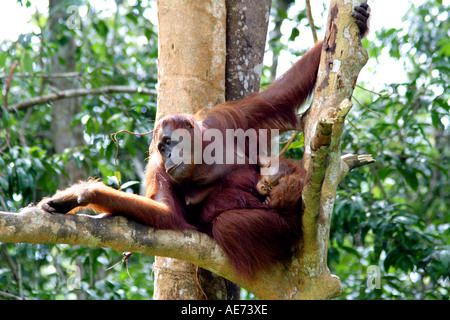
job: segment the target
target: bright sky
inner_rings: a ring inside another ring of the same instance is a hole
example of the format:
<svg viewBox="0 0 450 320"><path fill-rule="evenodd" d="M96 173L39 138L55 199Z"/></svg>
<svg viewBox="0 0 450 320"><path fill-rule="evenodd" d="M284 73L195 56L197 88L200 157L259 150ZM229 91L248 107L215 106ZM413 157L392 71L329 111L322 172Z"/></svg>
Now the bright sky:
<svg viewBox="0 0 450 320"><path fill-rule="evenodd" d="M48 0L31 0L32 7L28 8L24 8L17 3L17 0L1 0L0 19L0 43L5 39L16 41L20 34L34 31L39 32L39 30L33 30L33 26L27 23L30 19L36 8L42 13L46 13L48 6ZM387 28L398 27L402 24L402 18L410 6L411 1L417 4L426 0L368 0L372 10L371 23L370 22L371 32L368 36L369 40L375 39L375 31L379 30L383 27ZM360 80L371 80L373 83L373 71L379 79L389 79L389 82L402 82L406 80L402 63L392 60L386 55L379 58L381 63L377 65L376 70L374 61L370 61L366 67L360 74ZM284 54L279 61L279 66L278 73L281 74L296 60L288 54ZM322 1L311 1L313 13L316 25L324 25L325 21L322 20L318 13L322 11L321 7L316 7L322 5ZM301 33L303 46L312 47L312 38L309 31ZM96 1L96 6L101 5L103 8L115 10L115 5L113 0L105 0L101 1ZM156 17L156 12L146 12L153 23L157 24ZM285 29L285 33L289 36L292 26L284 25ZM304 0L297 0L298 6L304 7ZM134 4L135 0L128 0L129 4ZM317 36L323 37L323 33ZM292 12L299 11L294 9ZM372 84L377 87L376 83ZM79 13L83 16L82 12Z"/></svg>
<svg viewBox="0 0 450 320"><path fill-rule="evenodd" d="M0 9L0 43L6 39L13 40L13 41L17 40L20 34L24 33L33 32L33 26L27 23L29 22L37 7L39 13L47 15L48 7L48 0L31 0L32 7L28 8L23 7L15 0L1 0ZM106 12L110 10L114 13L116 8L114 0L101 0L103 1L96 0L95 5L97 9L105 10ZM157 17L156 12L150 12L150 10L144 13L144 16L151 20L155 25L157 22ZM134 5L137 0L126 0L130 5ZM145 8L148 4L148 0L143 0L142 4ZM80 14L82 18L86 13L82 12L82 8L80 8ZM70 5L70 0L66 2ZM37 28L35 31L40 32ZM23 0L24 4L27 0Z"/></svg>
<svg viewBox="0 0 450 320"><path fill-rule="evenodd" d="M22 7L16 0L2 0L0 6L0 42L2 42L6 39L13 40L13 41L17 40L20 34L25 33L32 32L33 30L32 26L27 23L31 18L34 11L35 11L34 7L38 8L39 12L43 13L47 11L48 5L48 0L38 0L32 1L33 7L29 8Z"/></svg>
<svg viewBox="0 0 450 320"><path fill-rule="evenodd" d="M17 3L17 0L2 0L0 14L0 42L5 39L10 39L15 40L22 33L33 31L32 25L27 24L36 8L42 13L46 13L48 6L48 0L31 0L32 7L28 8L24 8ZM377 30L384 26L385 28L397 27L401 24L403 15L410 6L410 0L395 1L391 0L377 0L376 2L372 0L368 2L372 7L371 30ZM104 5L105 8L115 8L114 1L109 0L97 1L95 5ZM322 11L317 5L321 6L322 1L312 1L313 13ZM323 25L325 21L321 21L316 13L315 20L316 25ZM297 0L298 6L304 7L304 0ZM128 0L129 4L133 4L136 0ZM414 0L415 3L423 2L425 0Z"/></svg>
<svg viewBox="0 0 450 320"><path fill-rule="evenodd" d="M369 0L368 2L371 7L370 32L367 37L370 41L376 38L375 31L383 29L398 28L404 23L402 19L411 6L411 1L418 5L426 0ZM380 90L384 87L385 79L389 79L389 83L398 82L406 82L406 75L403 64L389 57L387 53L379 58L379 64L373 59L368 62L358 77L358 81L368 81L372 87L368 89ZM322 1L311 1L314 22L316 26L324 26L326 23L327 15L322 18L319 13L322 12ZM280 56L277 74L280 75L286 71L297 58L285 52ZM312 46L313 41L310 29L306 28L300 31L301 43L297 44L300 49L305 49ZM286 29L283 33L288 37L293 26L286 23L282 25ZM296 0L296 5L302 8L304 5L304 0ZM317 34L319 39L324 38L325 30ZM292 12L298 12L299 10L293 9ZM292 43L294 49L296 44Z"/></svg>

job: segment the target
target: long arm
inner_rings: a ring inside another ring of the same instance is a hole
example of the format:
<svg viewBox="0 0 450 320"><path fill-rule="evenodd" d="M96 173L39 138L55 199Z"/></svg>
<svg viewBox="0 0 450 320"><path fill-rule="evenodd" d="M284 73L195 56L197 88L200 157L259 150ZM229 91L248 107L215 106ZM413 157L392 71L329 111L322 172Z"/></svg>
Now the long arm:
<svg viewBox="0 0 450 320"><path fill-rule="evenodd" d="M306 100L313 91L319 67L323 41L320 41L311 49L281 77L263 92L253 94L243 100L230 102L225 103L212 109L207 115L204 121L205 127L224 129L230 128L235 129L240 128L244 130L249 128L260 129L278 128L281 132L297 128L298 122L296 115L296 111ZM355 7L352 15L360 30L360 34L364 37L368 30L367 24L370 13L370 8L364 3L359 6Z"/></svg>
<svg viewBox="0 0 450 320"><path fill-rule="evenodd" d="M91 180L86 182L81 182L72 186L69 188L58 192L51 198L47 198L41 201L37 206L50 213L68 213L87 206L99 212L115 215L120 215L160 229L171 229L180 230L193 228L185 222L178 206L163 202L156 201L149 198L120 191L107 186L100 182ZM173 199L170 195L167 199Z"/></svg>
<svg viewBox="0 0 450 320"><path fill-rule="evenodd" d="M210 111L204 121L206 126L219 128L226 123L228 127L245 129L252 128L256 129L265 128L277 128L282 132L296 127L297 123L296 111L306 100L313 90L319 66L323 40L319 42L311 49L283 75L275 82L265 90L259 93L253 94L239 101L228 102L218 106Z"/></svg>
<svg viewBox="0 0 450 320"><path fill-rule="evenodd" d="M297 124L296 112L305 102L312 93L314 89L315 84L319 67L323 41L320 41L312 48L284 74L265 90L255 97L262 101L264 111L260 113L267 118L267 115L274 115L274 121L282 121L283 126L279 127L282 131L286 126L289 129L295 128ZM262 121L262 118L255 121ZM254 113L254 109L249 112Z"/></svg>

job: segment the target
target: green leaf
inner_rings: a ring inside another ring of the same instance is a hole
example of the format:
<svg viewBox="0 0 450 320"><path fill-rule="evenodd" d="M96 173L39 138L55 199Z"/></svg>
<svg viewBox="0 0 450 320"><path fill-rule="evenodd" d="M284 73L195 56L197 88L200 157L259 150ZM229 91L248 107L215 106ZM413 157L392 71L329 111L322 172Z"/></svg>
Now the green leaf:
<svg viewBox="0 0 450 320"><path fill-rule="evenodd" d="M393 35L393 34L398 32L398 30L394 28L392 28L386 31L384 29L383 32L382 36L387 38L388 37Z"/></svg>
<svg viewBox="0 0 450 320"><path fill-rule="evenodd" d="M287 16L287 11L281 9L277 9L278 17L279 15L280 20L282 20L286 19L288 15Z"/></svg>
<svg viewBox="0 0 450 320"><path fill-rule="evenodd" d="M83 162L81 158L81 154L77 152L73 154L73 159L78 169L81 169L82 167Z"/></svg>
<svg viewBox="0 0 450 320"><path fill-rule="evenodd" d="M84 119L88 118L87 119L85 123L86 131L86 132L88 135L92 135L93 131L94 122L93 119L90 115L86 115Z"/></svg>
<svg viewBox="0 0 450 320"><path fill-rule="evenodd" d="M63 65L61 66L66 66L66 60L61 57L58 57L58 60L59 64Z"/></svg>
<svg viewBox="0 0 450 320"><path fill-rule="evenodd" d="M16 172L17 174L17 178L18 186L23 189L31 188L30 187L30 179L27 174L23 168L17 168Z"/></svg>
<svg viewBox="0 0 450 320"><path fill-rule="evenodd" d="M114 175L119 183L120 183L121 179L121 172L119 171L114 171Z"/></svg>
<svg viewBox="0 0 450 320"><path fill-rule="evenodd" d="M106 24L103 20L99 20L94 26L95 30L103 37L106 38L106 36L108 32L108 26Z"/></svg>
<svg viewBox="0 0 450 320"><path fill-rule="evenodd" d="M9 112L5 109L3 109L2 116L2 121L5 128L6 128L10 127L11 123L11 120Z"/></svg>
<svg viewBox="0 0 450 320"><path fill-rule="evenodd" d="M399 249L397 248L393 248L387 255L384 261L384 269L388 272L389 267L395 265L399 257Z"/></svg>
<svg viewBox="0 0 450 320"><path fill-rule="evenodd" d="M293 28L289 39L291 40L289 41L294 41L300 34L300 33L299 29L295 28Z"/></svg>
<svg viewBox="0 0 450 320"><path fill-rule="evenodd" d="M146 36L147 40L149 40L153 37L153 33L152 29L148 28L145 28L144 31L144 35Z"/></svg>
<svg viewBox="0 0 450 320"><path fill-rule="evenodd" d="M347 252L354 255L359 258L361 258L361 257L360 253L355 249L347 246L342 245L344 246L341 246L341 250L342 249Z"/></svg>
<svg viewBox="0 0 450 320"><path fill-rule="evenodd" d="M402 175L407 184L415 191L417 190L419 183L415 172L409 167L404 168L404 167L397 166L398 169Z"/></svg>
<svg viewBox="0 0 450 320"><path fill-rule="evenodd" d="M298 149L303 147L304 145L304 138L303 134L299 134L297 137L298 141L295 141L290 144L288 148L288 150L293 149Z"/></svg>
<svg viewBox="0 0 450 320"><path fill-rule="evenodd" d="M28 73L33 73L33 61L27 51L23 56L21 62L22 67L25 72Z"/></svg>
<svg viewBox="0 0 450 320"><path fill-rule="evenodd" d="M107 120L107 123L110 124L114 121L118 119L122 119L125 118L123 114L124 113L116 113Z"/></svg>
<svg viewBox="0 0 450 320"><path fill-rule="evenodd" d="M131 12L130 12L126 14L126 18L133 22L133 23L138 24L138 20L136 16Z"/></svg>
<svg viewBox="0 0 450 320"><path fill-rule="evenodd" d="M432 110L431 112L431 116L433 127L437 128L435 129L444 128L444 126L442 122L441 123L441 118L439 113L435 110Z"/></svg>
<svg viewBox="0 0 450 320"><path fill-rule="evenodd" d="M441 39L437 42L439 50L439 56L443 56L450 57L450 39L448 38L444 38L442 39Z"/></svg>
<svg viewBox="0 0 450 320"><path fill-rule="evenodd" d="M5 53L1 52L0 53L0 69L5 67L6 63L7 55Z"/></svg>
<svg viewBox="0 0 450 320"><path fill-rule="evenodd" d="M133 185L139 184L141 182L137 181L129 181L125 183L121 186L122 191L123 190Z"/></svg>
<svg viewBox="0 0 450 320"><path fill-rule="evenodd" d="M383 180L387 178L391 173L395 172L395 169L390 167L384 167L379 170L378 171L377 173L380 179Z"/></svg>

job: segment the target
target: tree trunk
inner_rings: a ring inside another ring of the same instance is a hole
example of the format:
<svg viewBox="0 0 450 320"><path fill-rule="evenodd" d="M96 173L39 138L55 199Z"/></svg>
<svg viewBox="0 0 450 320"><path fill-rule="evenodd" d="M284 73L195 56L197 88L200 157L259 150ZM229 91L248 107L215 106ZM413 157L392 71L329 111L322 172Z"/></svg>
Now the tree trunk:
<svg viewBox="0 0 450 320"><path fill-rule="evenodd" d="M68 21L69 15L66 11L67 7L66 1L60 0L49 0L49 26L51 33L51 41L56 42L58 50L55 55L51 58L51 73L62 73L75 71L76 53L76 47L73 36L68 35L66 22ZM56 153L63 153L65 149L86 145L83 137L84 129L79 122L68 131L68 127L73 120L74 116L81 111L81 102L79 97L73 97L52 102L51 138ZM66 166L66 173L69 178L61 174L60 186L64 187L86 177L84 170L77 167L73 160L69 160ZM71 78L61 78L54 81L48 80L55 89L61 91L78 87L75 80ZM65 39L64 43L61 39Z"/></svg>
<svg viewBox="0 0 450 320"><path fill-rule="evenodd" d="M164 115L176 112L193 113L204 106L206 111L211 107L224 101L224 92L227 100L237 100L259 90L271 0L256 2L249 0L232 0L224 1L199 2L183 1L169 6L167 1L159 0L158 5L159 15L159 68L158 119ZM174 259L157 257L154 265L156 278L155 285L155 299L214 299L239 298L239 287L205 270L188 263Z"/></svg>
<svg viewBox="0 0 450 320"><path fill-rule="evenodd" d="M264 51L265 47L268 24L270 16L271 0L261 0L257 1L249 0L227 0L227 44L226 77L226 100L229 101L242 99L252 93L260 91L260 82L263 66Z"/></svg>
<svg viewBox="0 0 450 320"><path fill-rule="evenodd" d="M225 0L207 0L203 1L191 0L172 1L168 0L158 0L159 39L158 94L158 108L157 119L176 112L185 113L194 113L203 107L209 108L224 101L225 84L226 20ZM192 300L209 299L227 299L227 280L185 261L162 257L155 257L154 269L155 275L155 286L154 299L188 299Z"/></svg>

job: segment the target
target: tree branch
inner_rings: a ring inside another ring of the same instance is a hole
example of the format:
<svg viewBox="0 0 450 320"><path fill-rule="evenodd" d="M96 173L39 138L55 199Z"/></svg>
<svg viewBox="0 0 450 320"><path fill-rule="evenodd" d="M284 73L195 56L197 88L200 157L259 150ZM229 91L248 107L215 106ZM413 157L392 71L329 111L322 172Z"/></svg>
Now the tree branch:
<svg viewBox="0 0 450 320"><path fill-rule="evenodd" d="M64 73L39 73L35 74L25 73L20 73L14 74L14 77L23 78L60 78L75 77L79 77L83 74L80 72L66 72ZM0 79L8 78L9 74L0 74Z"/></svg>
<svg viewBox="0 0 450 320"><path fill-rule="evenodd" d="M66 98L76 97L90 95L98 95L110 93L127 93L147 95L156 95L156 90L139 87L119 86L106 86L101 88L89 89L71 89L33 98L29 100L25 101L10 106L6 109L9 111L24 109L32 106Z"/></svg>
<svg viewBox="0 0 450 320"><path fill-rule="evenodd" d="M314 41L315 44L318 40L318 35L317 37L316 29L314 23L314 19L313 19L311 7L310 0L306 0L306 6L308 19L312 33Z"/></svg>
<svg viewBox="0 0 450 320"><path fill-rule="evenodd" d="M294 299L299 293L297 287L298 277L302 275L297 264L286 264L278 263L265 270L258 273L251 279L244 279L237 276L228 260L227 256L214 240L205 234L194 231L183 231L161 230L145 226L122 217L116 217L101 215L96 216L79 214L49 214L35 207L28 207L23 209L18 213L0 212L0 242L61 244L80 245L109 248L119 252L129 251L143 254L163 256L184 260L211 271L222 277L226 278L251 292L257 297L263 299ZM326 297L330 298L327 285L328 281L327 277L320 276L312 282L307 279L302 279L301 283L305 291L300 292L300 297L313 299L317 299ZM317 283L325 284L317 287Z"/></svg>
<svg viewBox="0 0 450 320"><path fill-rule="evenodd" d="M7 292L1 291L0 292L0 297L7 299L16 300L26 300L26 299L19 296L14 295Z"/></svg>
<svg viewBox="0 0 450 320"><path fill-rule="evenodd" d="M8 95L12 78L14 71L19 63L19 62L17 59L13 64L12 66L9 74L7 83L4 96L4 108L6 109L7 107Z"/></svg>
<svg viewBox="0 0 450 320"><path fill-rule="evenodd" d="M304 119L304 138L305 150L303 160L303 165L308 174L307 181L302 194L304 212L302 220L303 234L303 240L301 248L297 252L298 260L313 286L316 281L327 288L327 297L337 297L343 290L338 277L331 275L327 266L327 256L329 236L329 232L337 187L341 177L340 145L345 122L345 117L352 107L350 100L358 74L367 61L368 56L361 43L358 29L351 16L355 3L344 0L331 0L328 19L327 32L325 36L313 102Z"/></svg>
<svg viewBox="0 0 450 320"><path fill-rule="evenodd" d="M340 170L341 174L340 180L341 180L352 170L362 166L376 162L376 160L370 154L362 155L347 154L342 156L341 157L341 166Z"/></svg>
<svg viewBox="0 0 450 320"><path fill-rule="evenodd" d="M65 214L49 214L35 207L28 207L23 209L18 213L0 212L0 242L11 242L15 243L22 242L34 244L38 243L83 245L93 247L103 247L112 249L119 252L129 251L152 255L160 255L185 260L218 273L228 275L232 273L232 269L225 254L220 248L215 241L205 234L194 231L186 231L180 232L168 230L159 230L125 219L127 218L101 215Z"/></svg>

